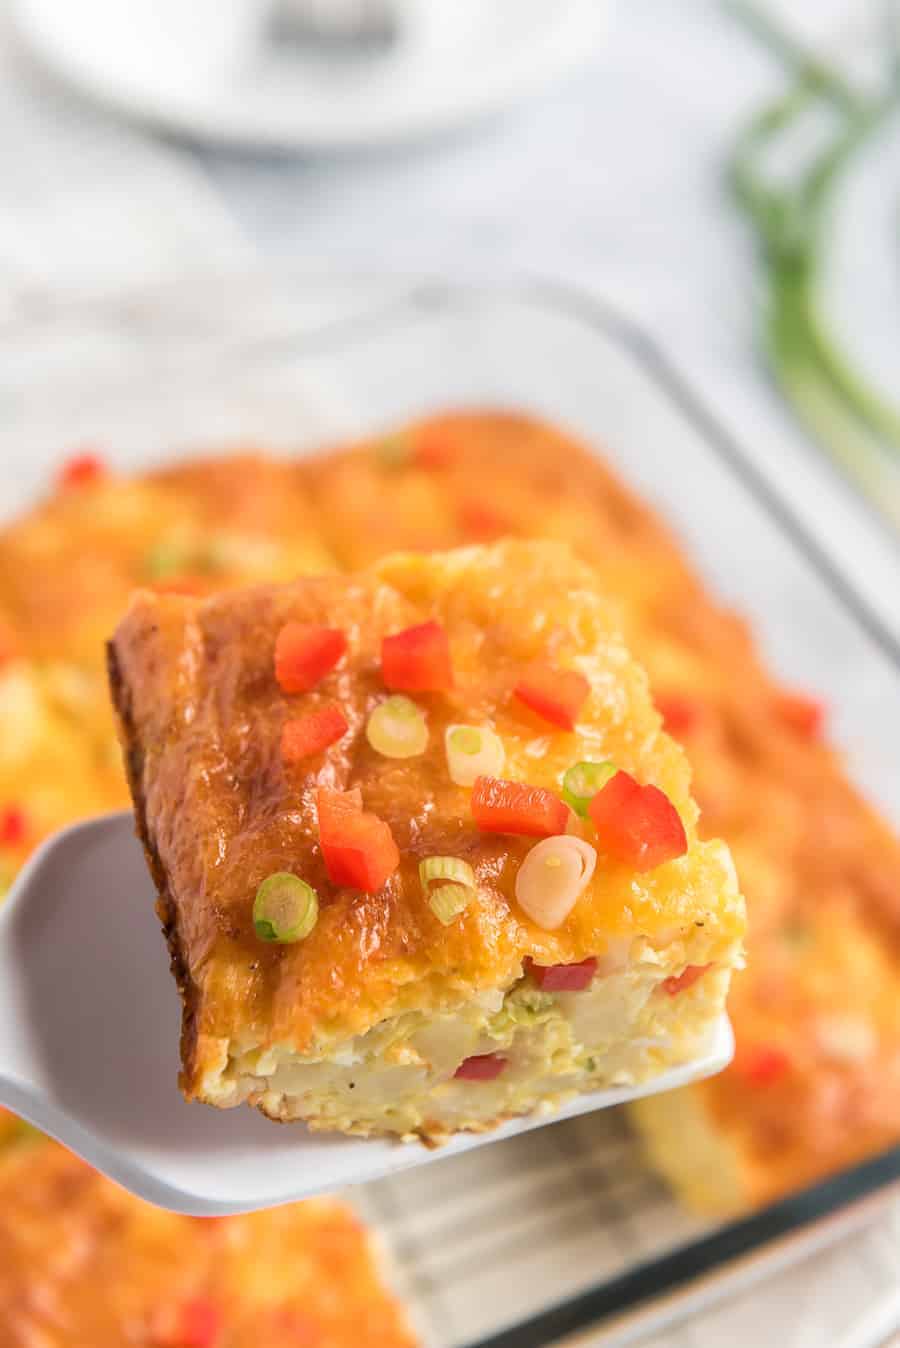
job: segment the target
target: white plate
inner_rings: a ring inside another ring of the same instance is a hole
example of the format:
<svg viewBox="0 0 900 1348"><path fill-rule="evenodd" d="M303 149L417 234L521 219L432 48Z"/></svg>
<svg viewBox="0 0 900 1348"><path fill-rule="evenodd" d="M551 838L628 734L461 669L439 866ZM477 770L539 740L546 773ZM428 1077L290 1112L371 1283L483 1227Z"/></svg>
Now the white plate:
<svg viewBox="0 0 900 1348"><path fill-rule="evenodd" d="M340 58L266 40L268 6L261 0L93 0L10 0L10 11L29 47L57 76L111 108L178 133L216 142L279 149L332 149L368 148L448 131L492 113L574 71L588 59L606 33L611 0L398 0L400 37L381 54Z"/></svg>

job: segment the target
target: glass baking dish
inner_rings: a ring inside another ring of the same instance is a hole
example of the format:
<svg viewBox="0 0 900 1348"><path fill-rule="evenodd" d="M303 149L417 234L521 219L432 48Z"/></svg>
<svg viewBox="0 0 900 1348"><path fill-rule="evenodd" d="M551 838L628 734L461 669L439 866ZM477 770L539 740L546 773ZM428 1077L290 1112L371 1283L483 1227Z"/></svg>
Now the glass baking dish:
<svg viewBox="0 0 900 1348"><path fill-rule="evenodd" d="M752 455L705 411L702 394L677 376L649 338L595 299L535 283L503 288L295 274L275 280L261 272L207 279L95 306L10 305L0 331L0 513L9 514L34 497L56 461L78 443L98 444L115 465L132 470L172 456L256 443L294 454L445 406L502 406L550 417L596 445L677 530L711 588L750 617L771 664L789 681L818 690L831 703L833 730L862 789L900 822L899 649L896 637L843 574L820 540L753 467ZM619 1341L683 1315L700 1300L840 1234L900 1188L900 1148L741 1221L718 1226L686 1214L646 1167L623 1118L615 1112L568 1121L356 1191L352 1198L385 1235L399 1283L433 1348L537 1348L592 1329L591 1343Z"/></svg>

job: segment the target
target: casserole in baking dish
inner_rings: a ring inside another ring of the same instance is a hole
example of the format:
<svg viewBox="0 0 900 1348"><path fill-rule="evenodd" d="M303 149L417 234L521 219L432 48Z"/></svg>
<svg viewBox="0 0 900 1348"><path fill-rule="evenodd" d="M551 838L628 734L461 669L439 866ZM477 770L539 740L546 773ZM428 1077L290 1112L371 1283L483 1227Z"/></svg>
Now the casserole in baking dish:
<svg viewBox="0 0 900 1348"><path fill-rule="evenodd" d="M701 811L700 829L728 839L749 902L749 969L736 980L732 1004L739 1054L729 1071L673 1100L652 1101L635 1113L657 1162L689 1200L722 1212L761 1202L887 1146L897 1138L897 842L849 782L823 737L822 710L815 701L782 687L765 672L742 620L709 597L665 526L595 458L561 432L522 416L478 413L443 416L354 447L290 465L243 458L129 480L82 469L50 503L6 533L3 543L3 609L11 655L0 688L17 731L0 766L10 864L43 832L103 800L119 804L124 788L115 771L111 720L104 707L98 632L110 630L134 586L150 580L158 587L205 592L260 574L260 544L270 548L271 569L360 565L392 548L449 545L511 534L566 539L595 570L605 593L615 595L625 639L648 670L667 724L689 749ZM185 548L158 561L155 538L172 539L167 511L181 519L185 510L202 522ZM202 539L223 529L246 550L240 563L210 562ZM79 582L81 543L103 521L89 579ZM53 757L52 783L40 786L40 767ZM164 509L157 493L168 484L178 484ZM81 799L61 786L77 778ZM62 675L65 694L45 689ZM61 730L47 731L51 709Z"/></svg>

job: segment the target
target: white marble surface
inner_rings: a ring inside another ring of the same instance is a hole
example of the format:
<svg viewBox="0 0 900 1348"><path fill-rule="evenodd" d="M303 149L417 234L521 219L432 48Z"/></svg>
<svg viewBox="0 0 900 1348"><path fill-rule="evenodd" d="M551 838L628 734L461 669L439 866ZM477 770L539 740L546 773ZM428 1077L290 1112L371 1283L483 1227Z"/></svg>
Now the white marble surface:
<svg viewBox="0 0 900 1348"><path fill-rule="evenodd" d="M740 120L778 85L778 72L712 0L622 0L612 41L571 85L469 136L371 159L313 160L260 159L161 141L108 120L33 72L0 22L0 335L13 340L24 315L219 266L283 261L496 277L535 272L604 293L648 325L752 452L763 471L776 475L802 515L835 546L849 572L887 622L900 631L900 593L893 550L828 472L772 396L754 353L756 287L751 242L724 200L718 168ZM869 1230L655 1341L656 1348L753 1348L775 1333L784 1348L834 1346L897 1277L900 1243L896 1221L885 1217ZM837 286L838 301L854 314L865 362L875 371L896 373L896 323L871 265L857 272L860 252L871 258L852 221L840 223L854 283ZM848 8L825 0L781 0L782 15L819 33L844 23ZM897 179L888 147L878 145L875 161L861 167L869 182Z"/></svg>

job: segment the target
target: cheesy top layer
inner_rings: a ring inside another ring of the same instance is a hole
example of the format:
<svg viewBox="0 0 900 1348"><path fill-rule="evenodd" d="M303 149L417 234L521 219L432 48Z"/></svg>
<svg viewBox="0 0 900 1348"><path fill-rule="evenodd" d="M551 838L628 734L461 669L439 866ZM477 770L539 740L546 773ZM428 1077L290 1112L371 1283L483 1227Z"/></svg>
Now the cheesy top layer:
<svg viewBox="0 0 900 1348"><path fill-rule="evenodd" d="M354 1035L399 1012L456 1006L484 989L507 988L520 976L526 955L543 964L576 962L641 934L664 945L700 930L709 952L721 952L743 934L744 912L722 844L698 841L687 760L661 728L642 670L629 657L591 573L561 545L512 542L442 554L398 556L358 576L309 579L291 587L260 589L204 600L138 595L113 641L137 785L175 926L198 1035L292 1044L302 1052ZM610 759L641 782L660 786L680 814L689 839L687 854L643 873L600 851L594 878L560 927L547 932L529 919L514 898L515 875L535 839L479 832L471 815L470 790L452 783L445 756L444 729L458 721L490 727L506 749L505 778L559 791L566 768L583 759ZM456 679L452 691L415 696L427 716L429 742L423 755L400 760L376 754L364 735L368 714L386 696L380 672L381 638L429 619L439 619L448 634ZM315 788L360 789L364 807L389 824L400 851L400 867L375 894L330 884L318 842ZM287 620L338 627L349 637L348 656L310 693L292 696L280 690L273 671L274 638ZM313 933L295 945L267 946L253 934L252 897L267 874L288 869L318 890L320 911ZM512 696L518 676L537 658L585 674L591 690L574 731L559 730ZM422 858L449 855L466 860L476 872L477 896L457 921L444 927L426 905L417 868ZM284 721L325 702L337 702L349 722L349 734L308 763L285 765L279 753Z"/></svg>

